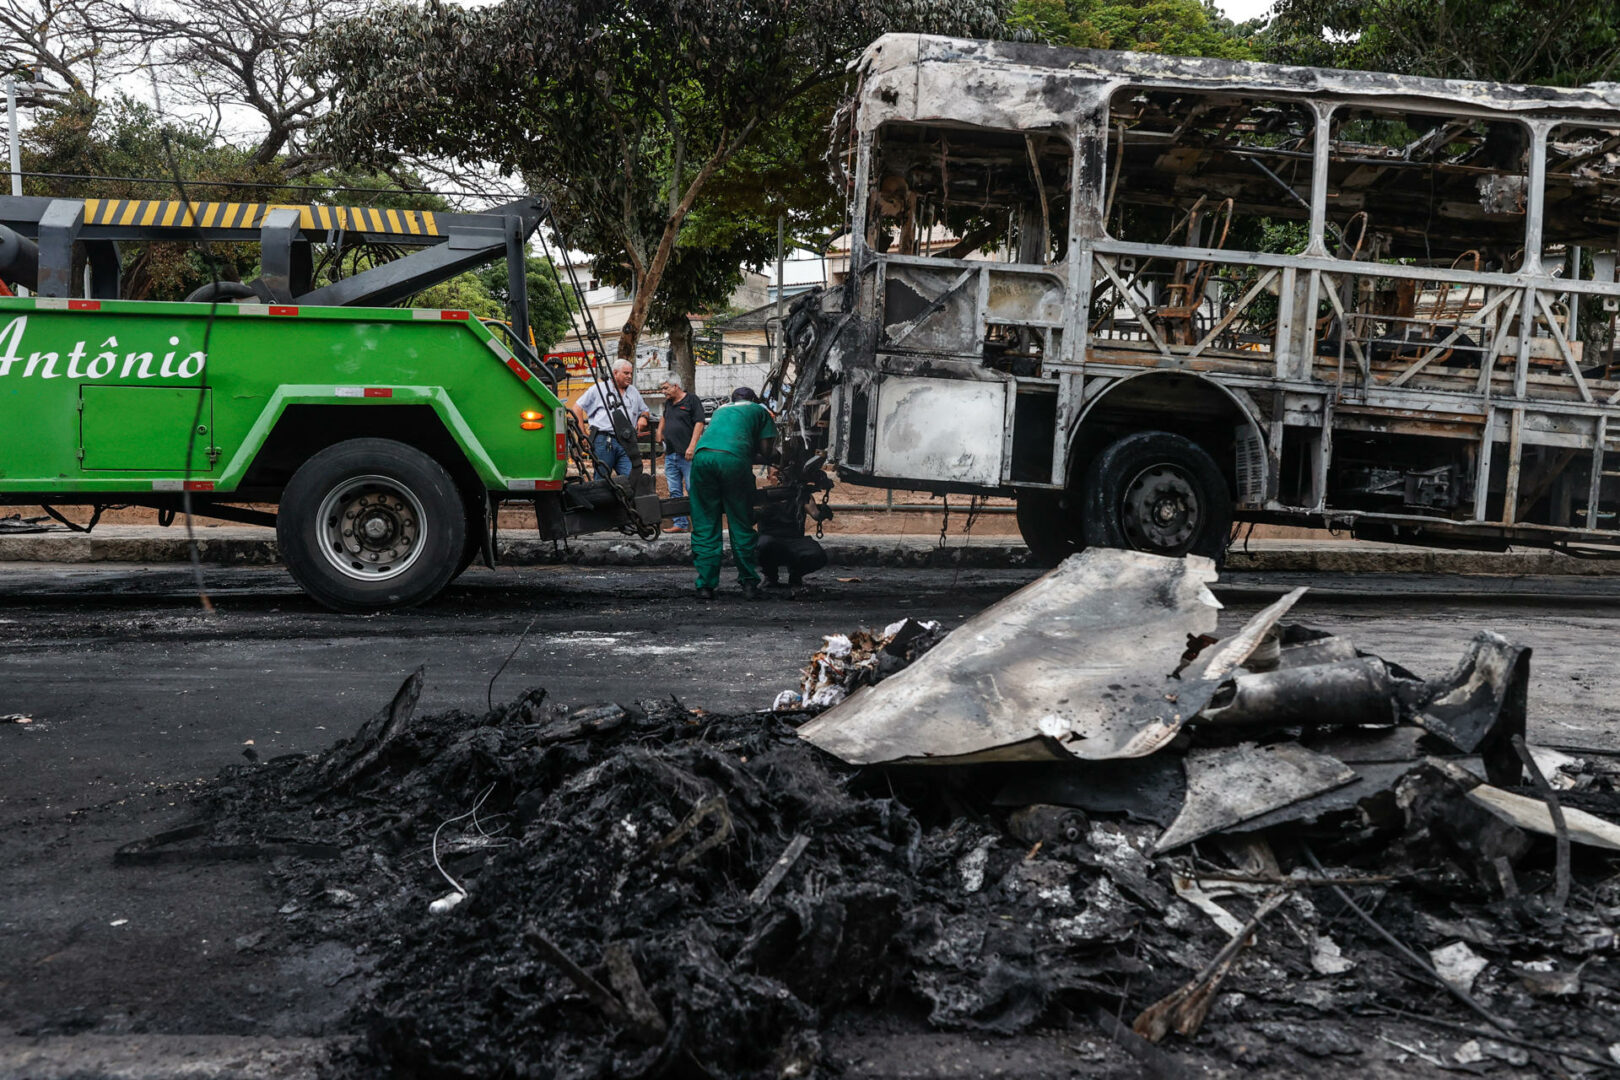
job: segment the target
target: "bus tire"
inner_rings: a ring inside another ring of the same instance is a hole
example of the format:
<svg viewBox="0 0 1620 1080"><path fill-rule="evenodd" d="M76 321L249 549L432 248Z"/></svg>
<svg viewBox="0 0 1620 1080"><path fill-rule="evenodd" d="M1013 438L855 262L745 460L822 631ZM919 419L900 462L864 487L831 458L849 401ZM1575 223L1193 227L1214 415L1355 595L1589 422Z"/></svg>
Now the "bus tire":
<svg viewBox="0 0 1620 1080"><path fill-rule="evenodd" d="M432 598L451 580L466 543L466 507L450 475L435 459L413 447L388 439L362 438L335 444L310 457L295 473L283 493L277 527L281 555L294 579L318 603L341 612L370 612L416 605Z"/></svg>
<svg viewBox="0 0 1620 1080"><path fill-rule="evenodd" d="M1232 498L1226 481L1209 452L1184 436L1162 431L1143 431L1124 436L1095 455L1086 472L1083 493L1083 520L1087 544L1143 551L1166 556L1201 555L1220 561L1225 552L1233 514Z"/></svg>
<svg viewBox="0 0 1620 1080"><path fill-rule="evenodd" d="M1065 558L1080 551L1084 545L1082 530L1071 509L1063 505L1063 500L1074 496L1058 492L1027 490L1018 492L1016 499L1016 518L1019 531L1036 564L1048 567L1055 566Z"/></svg>

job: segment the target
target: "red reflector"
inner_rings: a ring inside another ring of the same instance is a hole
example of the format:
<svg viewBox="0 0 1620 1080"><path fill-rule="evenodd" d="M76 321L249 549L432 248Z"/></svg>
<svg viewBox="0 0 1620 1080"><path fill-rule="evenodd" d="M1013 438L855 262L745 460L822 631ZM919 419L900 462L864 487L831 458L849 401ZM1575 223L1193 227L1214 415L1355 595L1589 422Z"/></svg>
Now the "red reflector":
<svg viewBox="0 0 1620 1080"><path fill-rule="evenodd" d="M68 309L75 311L92 311L99 310L101 305L99 300L69 299L68 304Z"/></svg>
<svg viewBox="0 0 1620 1080"><path fill-rule="evenodd" d="M566 432L559 430L556 435L556 457L559 459L565 459L567 454L566 441Z"/></svg>
<svg viewBox="0 0 1620 1080"><path fill-rule="evenodd" d="M196 481L186 481L183 485L183 490L190 491L210 491L214 490L214 481L198 480Z"/></svg>
<svg viewBox="0 0 1620 1080"><path fill-rule="evenodd" d="M448 320L468 320L471 314L466 311L445 310L440 313L441 319Z"/></svg>
<svg viewBox="0 0 1620 1080"><path fill-rule="evenodd" d="M507 366L525 382L529 381L532 377L532 373L520 362L514 358L506 361Z"/></svg>
<svg viewBox="0 0 1620 1080"><path fill-rule="evenodd" d="M300 309L296 306L281 306L273 305L269 307L269 314L273 316L296 316Z"/></svg>
<svg viewBox="0 0 1620 1080"><path fill-rule="evenodd" d="M563 485L561 480L553 481L535 481L535 487L537 490L560 491Z"/></svg>
<svg viewBox="0 0 1620 1080"><path fill-rule="evenodd" d="M392 388L366 387L363 391L363 397L368 398L392 398Z"/></svg>

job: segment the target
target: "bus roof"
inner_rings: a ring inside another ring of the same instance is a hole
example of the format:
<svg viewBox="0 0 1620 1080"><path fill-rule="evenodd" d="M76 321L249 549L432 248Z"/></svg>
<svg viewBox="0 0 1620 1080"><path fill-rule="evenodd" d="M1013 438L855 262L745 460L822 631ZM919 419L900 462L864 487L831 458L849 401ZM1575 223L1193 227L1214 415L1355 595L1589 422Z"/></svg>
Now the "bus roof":
<svg viewBox="0 0 1620 1080"><path fill-rule="evenodd" d="M1023 131L1069 127L1089 103L1097 102L1122 85L1138 85L1257 96L1302 97L1464 115L1582 120L1620 125L1620 84L1603 83L1567 88L1407 76L1376 72L1308 67L911 34L887 34L872 43L855 66L862 77L860 128L868 131L888 119L932 119Z"/></svg>

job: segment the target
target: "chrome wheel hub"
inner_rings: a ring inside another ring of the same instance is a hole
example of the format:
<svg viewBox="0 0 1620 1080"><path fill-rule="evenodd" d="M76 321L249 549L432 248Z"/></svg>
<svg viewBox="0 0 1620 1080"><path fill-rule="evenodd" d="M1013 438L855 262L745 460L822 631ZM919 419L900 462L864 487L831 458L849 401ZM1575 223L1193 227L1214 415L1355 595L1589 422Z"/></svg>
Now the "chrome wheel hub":
<svg viewBox="0 0 1620 1080"><path fill-rule="evenodd" d="M375 475L353 477L334 487L323 500L317 515L318 547L333 567L349 578L367 581L386 580L407 571L420 556L425 513L415 494L391 478Z"/></svg>

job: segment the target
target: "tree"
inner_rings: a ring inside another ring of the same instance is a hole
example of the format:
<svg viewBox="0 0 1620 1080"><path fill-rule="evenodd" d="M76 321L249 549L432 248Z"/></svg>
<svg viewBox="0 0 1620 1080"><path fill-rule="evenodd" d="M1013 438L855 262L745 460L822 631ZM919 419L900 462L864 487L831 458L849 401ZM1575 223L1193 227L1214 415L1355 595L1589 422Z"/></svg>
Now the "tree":
<svg viewBox="0 0 1620 1080"><path fill-rule="evenodd" d="M90 110L51 107L24 136L24 171L53 175L25 177L24 194L72 198L159 199L180 197L171 177L178 170L190 199L240 198L240 193L221 182L276 183L275 170L255 166L243 152L215 141L198 126L159 118L151 106L119 95ZM207 265L189 243L121 244L123 295L130 299L179 299L217 275L230 281L253 273L259 258L254 244L213 245L214 266ZM70 179L64 177L122 177L126 180ZM264 194L284 200L286 193L271 191Z"/></svg>
<svg viewBox="0 0 1620 1080"><path fill-rule="evenodd" d="M119 10L113 0L0 0L0 75L18 78L18 104L25 108L91 113L106 84L136 69L139 44L126 33Z"/></svg>
<svg viewBox="0 0 1620 1080"><path fill-rule="evenodd" d="M278 164L289 176L309 171L312 166L302 134L326 106L327 88L299 63L319 22L359 11L356 0L162 0L121 5L118 24L125 39L140 40L179 105L203 108L213 117L213 131L218 134L236 113L246 109L264 126L248 156L258 165Z"/></svg>
<svg viewBox="0 0 1620 1080"><path fill-rule="evenodd" d="M575 319L569 312L578 310L573 290L563 283L550 260L529 254L526 267L527 292L530 328L538 351L543 354L574 330ZM510 296L508 272L505 262L496 262L476 272L485 292L502 311L506 311Z"/></svg>
<svg viewBox="0 0 1620 1080"><path fill-rule="evenodd" d="M165 115L198 122L209 139L219 141L253 140L245 155L252 164L275 167L283 175L305 175L323 164L310 158L302 135L327 104L327 87L299 66L318 21L358 12L367 0L97 0L0 0L0 74L21 75L19 105L41 111L36 122L58 112L95 117L104 103L118 99L107 87L153 86Z"/></svg>
<svg viewBox="0 0 1620 1080"><path fill-rule="evenodd" d="M1014 0L1007 15L1007 27L1022 36L1055 45L1085 48L1104 48L1232 59L1259 59L1259 50L1249 39L1249 26L1237 27L1202 0Z"/></svg>
<svg viewBox="0 0 1620 1080"><path fill-rule="evenodd" d="M892 29L974 32L998 25L993 0L875 0L857 5L843 0L579 0L507 0L491 7L390 6L329 26L312 61L335 80L337 105L324 124L329 144L351 158L373 158L380 146L396 153L430 154L471 165L489 161L523 176L553 203L573 245L592 254L601 267L624 266L636 299L618 338L618 355L632 359L698 198L742 151L781 130L794 105L843 77L846 62L876 35Z"/></svg>
<svg viewBox="0 0 1620 1080"><path fill-rule="evenodd" d="M1620 20L1614 0L1279 0L1268 34L1267 59L1282 62L1388 71L1401 74L1561 85L1612 80L1620 69Z"/></svg>
<svg viewBox="0 0 1620 1080"><path fill-rule="evenodd" d="M478 319L504 319L505 307L491 296L488 286L478 271L467 271L455 277L426 288L411 298L410 307L428 307L468 311Z"/></svg>

